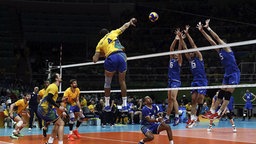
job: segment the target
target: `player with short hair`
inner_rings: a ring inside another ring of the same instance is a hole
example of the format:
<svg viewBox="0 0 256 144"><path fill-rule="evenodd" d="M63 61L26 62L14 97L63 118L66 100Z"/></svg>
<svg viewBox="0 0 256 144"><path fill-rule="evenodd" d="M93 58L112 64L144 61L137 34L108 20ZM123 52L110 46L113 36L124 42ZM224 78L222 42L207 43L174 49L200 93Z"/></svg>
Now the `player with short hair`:
<svg viewBox="0 0 256 144"><path fill-rule="evenodd" d="M53 82L48 86L42 99L38 107L38 113L41 118L47 123L47 122L51 123L50 122L54 123L54 127L51 135L46 143L47 144L51 144L54 142L54 138L58 135L58 144L63 144L64 128L64 122L61 117L57 114L57 112L56 108L63 112L64 116L65 114L65 107L58 104L56 102L58 98L58 87L60 84L62 80L60 74L56 73L52 73L50 81Z"/></svg>
<svg viewBox="0 0 256 144"><path fill-rule="evenodd" d="M66 89L63 96L63 100L66 100L67 105L66 106L67 111L69 116L69 131L68 140L74 141L73 134L76 135L77 138L79 138L81 137L79 133L78 134L78 129L82 122L85 117L82 110L81 105L79 99L80 101L80 90L77 86L77 80L75 79L71 79L70 82L70 87ZM75 120L75 113L78 113L78 119L76 123L76 129L74 130L73 131L73 127Z"/></svg>
<svg viewBox="0 0 256 144"><path fill-rule="evenodd" d="M222 66L223 66L225 71L223 80L222 84L225 85L235 85L239 84L240 80L240 71L236 63L236 60L233 52L231 48L229 47L226 47L222 48L214 49L218 52L221 62ZM212 108L211 106L210 112L209 112L204 115L210 119L214 119L219 118L224 110L228 104L231 96L235 89L236 88L223 88L219 91L218 96L218 98L216 102ZM222 44L226 44L210 27L209 25L210 19L207 19L204 26L203 26L200 21L197 26L199 30L203 35L210 43L212 45ZM222 101L223 101L223 102L219 110L216 113L216 109L218 106ZM210 37L204 30L204 27L209 31L211 35ZM217 43L211 38L213 37L217 42ZM224 97L224 101L223 100Z"/></svg>
<svg viewBox="0 0 256 144"><path fill-rule="evenodd" d="M169 141L170 144L174 144L173 139L172 131L170 126L164 122L162 117L158 117L159 108L158 108L156 104L152 104L152 100L149 96L145 96L143 102L144 100L145 105L142 109L142 119L141 126L142 124L141 130L142 132L145 136L146 137L141 140L140 140L138 144L143 144L147 142L152 141L154 138L154 134L158 134L162 131L166 130Z"/></svg>
<svg viewBox="0 0 256 144"><path fill-rule="evenodd" d="M191 87L197 87L206 86L208 85L208 81L206 76L204 64L204 60L201 52L199 51L194 51L196 52L186 53L185 54L185 55L190 64L190 66L191 72L193 76L193 80L191 84ZM205 89L193 89L191 92L191 98L192 96L191 105L192 105L191 112L191 116L187 123L186 129L187 128L192 128L198 121L199 123L199 116L202 106L203 106L204 98L206 94L207 90ZM193 40L188 31L189 31L190 26L188 25L186 25L184 32L189 41L190 44L193 49L196 49L197 47ZM184 51L185 50L187 49L187 46L183 39L181 40Z"/></svg>
<svg viewBox="0 0 256 144"><path fill-rule="evenodd" d="M242 118L243 122L244 121L246 116L248 115L248 120L250 120L252 116L252 111L253 107L252 103L256 98L256 96L247 89L246 92L243 97L242 97L245 102L246 102L244 108L243 120Z"/></svg>
<svg viewBox="0 0 256 144"><path fill-rule="evenodd" d="M118 38L118 36L122 34L127 28L131 26L135 26L135 23L138 21L134 18L133 18L128 22L127 22L122 26L119 28L115 30L110 31L110 32L106 29L105 28L100 31L101 39L96 47L96 49L95 53L93 57L93 62L96 63L100 57L105 57L104 65L105 73L105 82L104 86L105 94L105 109L106 113L111 111L110 104L110 95L112 78L116 72L118 72L119 82L121 89L121 94L123 102L122 105L122 111L124 112L128 112L127 101L127 91L125 79L126 75L127 67L127 59L126 55L124 51L125 49L121 44Z"/></svg>
<svg viewBox="0 0 256 144"><path fill-rule="evenodd" d="M16 122L16 124L11 136L9 137L13 139L17 139L22 136L24 136L19 132L27 125L27 121L24 118L24 117L26 114L29 118L30 116L27 110L27 108L29 103L30 97L31 99L31 94L25 92L23 98L10 105L9 115L11 119Z"/></svg>
<svg viewBox="0 0 256 144"><path fill-rule="evenodd" d="M181 86L180 75L180 71L183 59L182 58L182 54L170 54L170 58L168 70L168 88L177 88ZM174 107L175 112L175 116L173 126L175 126L179 124L179 114L178 110L179 105L177 101L177 98L178 90L168 90L168 103L167 112L165 118L166 123L170 123L170 121L169 119L172 111ZM170 47L170 52L173 52L175 48L177 41L179 40L178 50L181 50L182 48L182 44L180 39L183 39L182 34L182 33L178 27L175 32L176 35Z"/></svg>

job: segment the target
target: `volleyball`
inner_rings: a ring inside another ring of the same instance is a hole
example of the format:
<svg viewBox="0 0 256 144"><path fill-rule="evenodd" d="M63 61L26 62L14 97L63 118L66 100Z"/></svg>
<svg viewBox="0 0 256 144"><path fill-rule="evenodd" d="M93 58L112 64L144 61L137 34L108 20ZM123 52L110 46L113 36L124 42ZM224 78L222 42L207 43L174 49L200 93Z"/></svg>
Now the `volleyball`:
<svg viewBox="0 0 256 144"><path fill-rule="evenodd" d="M149 20L152 22L154 22L158 20L159 16L156 12L151 12L149 15Z"/></svg>

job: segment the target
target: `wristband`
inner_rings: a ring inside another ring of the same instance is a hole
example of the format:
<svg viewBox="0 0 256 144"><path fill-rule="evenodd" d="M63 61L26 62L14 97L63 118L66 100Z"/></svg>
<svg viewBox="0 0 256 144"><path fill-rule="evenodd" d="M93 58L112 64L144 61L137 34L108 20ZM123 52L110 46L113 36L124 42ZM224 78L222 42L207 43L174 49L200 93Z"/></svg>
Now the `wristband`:
<svg viewBox="0 0 256 144"><path fill-rule="evenodd" d="M206 30L211 31L211 28L209 27L206 28L208 29Z"/></svg>
<svg viewBox="0 0 256 144"><path fill-rule="evenodd" d="M158 118L154 119L157 121L155 122L158 122Z"/></svg>

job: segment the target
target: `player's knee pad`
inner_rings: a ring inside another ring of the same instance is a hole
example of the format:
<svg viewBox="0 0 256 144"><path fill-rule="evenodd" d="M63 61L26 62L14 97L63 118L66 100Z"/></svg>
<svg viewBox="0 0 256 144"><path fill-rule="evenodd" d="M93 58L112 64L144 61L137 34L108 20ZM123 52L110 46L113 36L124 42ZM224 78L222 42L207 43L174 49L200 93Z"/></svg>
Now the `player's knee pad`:
<svg viewBox="0 0 256 144"><path fill-rule="evenodd" d="M231 97L232 93L228 91L226 91L225 94L224 98L226 98L224 99L229 101Z"/></svg>
<svg viewBox="0 0 256 144"><path fill-rule="evenodd" d="M19 121L18 121L16 125L18 126L16 127L21 127L23 125L23 121L21 120Z"/></svg>
<svg viewBox="0 0 256 144"><path fill-rule="evenodd" d="M223 98L225 95L225 91L221 89L218 94L218 99L223 99Z"/></svg>
<svg viewBox="0 0 256 144"><path fill-rule="evenodd" d="M111 88L112 77L109 77L105 76L105 81L104 88Z"/></svg>
<svg viewBox="0 0 256 144"><path fill-rule="evenodd" d="M234 118L233 117L232 113L228 112L230 113L227 113L227 117L230 119Z"/></svg>

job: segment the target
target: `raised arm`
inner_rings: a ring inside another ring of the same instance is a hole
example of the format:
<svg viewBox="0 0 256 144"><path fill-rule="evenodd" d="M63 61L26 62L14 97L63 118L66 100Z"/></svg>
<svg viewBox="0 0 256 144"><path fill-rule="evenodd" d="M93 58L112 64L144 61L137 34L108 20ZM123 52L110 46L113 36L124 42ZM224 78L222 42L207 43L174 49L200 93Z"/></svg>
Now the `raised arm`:
<svg viewBox="0 0 256 144"><path fill-rule="evenodd" d="M215 41L210 37L212 36L210 36L204 31L203 26L200 21L197 25L197 27L199 30L211 45L217 45ZM219 49L214 49L218 52L219 52Z"/></svg>
<svg viewBox="0 0 256 144"><path fill-rule="evenodd" d="M176 44L178 40L178 39L177 35L170 46L170 52L174 51ZM170 58L173 58L173 54L170 54Z"/></svg>
<svg viewBox="0 0 256 144"><path fill-rule="evenodd" d="M124 25L119 28L123 33L130 25L135 26L137 26L134 24L138 21L137 20L136 18L132 18L132 19L129 20L131 21L126 22Z"/></svg>
<svg viewBox="0 0 256 144"><path fill-rule="evenodd" d="M204 27L207 28L207 29L215 40L219 43L217 44L227 44L216 34L218 33L216 33L211 29L209 25L210 19L207 19L205 22L205 23ZM225 47L224 50L228 52L232 52L231 51L230 47Z"/></svg>
<svg viewBox="0 0 256 144"><path fill-rule="evenodd" d="M190 27L189 25L186 25L184 32L189 41L190 44L192 48L197 48L196 43L195 45L194 41L190 35L188 31ZM202 55L200 51L195 51L196 56L202 61L203 59Z"/></svg>
<svg viewBox="0 0 256 144"><path fill-rule="evenodd" d="M175 33L179 38L179 42L178 49L179 51L182 50L182 39L183 41L182 33L178 27L175 32ZM179 55L178 53L178 62L180 66L182 65L182 61L183 61L181 52Z"/></svg>

